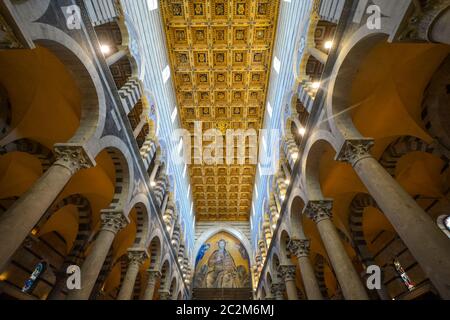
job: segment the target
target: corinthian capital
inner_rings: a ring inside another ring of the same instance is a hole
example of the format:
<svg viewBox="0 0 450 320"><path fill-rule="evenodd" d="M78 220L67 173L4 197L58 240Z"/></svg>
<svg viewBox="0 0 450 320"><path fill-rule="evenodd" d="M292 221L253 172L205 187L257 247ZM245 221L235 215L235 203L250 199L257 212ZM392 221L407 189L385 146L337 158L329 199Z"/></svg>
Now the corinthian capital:
<svg viewBox="0 0 450 320"><path fill-rule="evenodd" d="M333 200L313 200L308 202L306 206L304 211L307 216L316 223L318 223L323 220L327 219L331 219L332 215Z"/></svg>
<svg viewBox="0 0 450 320"><path fill-rule="evenodd" d="M310 248L310 240L308 239L291 239L289 242L287 247L291 254L295 255L298 258L304 257L308 257L309 256Z"/></svg>
<svg viewBox="0 0 450 320"><path fill-rule="evenodd" d="M82 169L86 169L95 166L95 160L92 159L86 151L83 146L79 145L65 144L55 144L54 148L57 159L57 164L65 167L70 170L73 174Z"/></svg>
<svg viewBox="0 0 450 320"><path fill-rule="evenodd" d="M336 160L349 163L354 166L361 160L372 156L369 152L372 147L374 143L373 139L353 139L349 140L346 140L336 158Z"/></svg>
<svg viewBox="0 0 450 320"><path fill-rule="evenodd" d="M130 249L129 251L128 249L128 254L129 264L135 264L139 266L143 264L146 259L148 258L148 254L146 250L142 249Z"/></svg>
<svg viewBox="0 0 450 320"><path fill-rule="evenodd" d="M147 270L148 276L148 282L151 283L155 283L161 276L162 275L160 271L158 270L153 269L149 269Z"/></svg>
<svg viewBox="0 0 450 320"><path fill-rule="evenodd" d="M112 231L115 235L129 223L129 219L120 211L102 211L101 216L102 230Z"/></svg>
<svg viewBox="0 0 450 320"><path fill-rule="evenodd" d="M278 271L281 276L285 282L288 281L293 281L295 280L296 272L296 266L294 265L281 265L278 267Z"/></svg>

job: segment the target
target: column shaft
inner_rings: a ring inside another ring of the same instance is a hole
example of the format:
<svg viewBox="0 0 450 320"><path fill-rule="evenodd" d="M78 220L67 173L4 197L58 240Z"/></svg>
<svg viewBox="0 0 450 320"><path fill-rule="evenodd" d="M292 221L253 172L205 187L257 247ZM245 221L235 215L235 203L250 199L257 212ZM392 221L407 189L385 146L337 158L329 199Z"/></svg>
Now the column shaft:
<svg viewBox="0 0 450 320"><path fill-rule="evenodd" d="M315 274L309 258L310 246L310 239L291 239L288 245L288 249L291 253L291 254L296 256L297 258L307 298L310 300L322 300L323 298L319 288Z"/></svg>
<svg viewBox="0 0 450 320"><path fill-rule="evenodd" d="M424 271L444 299L450 299L450 241L439 229L436 224L430 217L398 183L387 172L379 163L377 160L371 157L367 157L358 161L354 166L355 170L362 181L367 188L370 194L375 200Z"/></svg>
<svg viewBox="0 0 450 320"><path fill-rule="evenodd" d="M295 279L286 279L285 282L288 299L289 300L299 300L298 297L297 290L295 282Z"/></svg>
<svg viewBox="0 0 450 320"><path fill-rule="evenodd" d="M98 277L104 262L115 237L115 233L109 230L101 230L97 238L93 244L89 254L82 266L81 271L81 290L75 290L70 292L67 297L67 300L88 300L92 290Z"/></svg>
<svg viewBox="0 0 450 320"><path fill-rule="evenodd" d="M150 175L150 182L155 182L156 175L159 169L160 165L158 162L157 162L156 161L153 169Z"/></svg>
<svg viewBox="0 0 450 320"><path fill-rule="evenodd" d="M327 218L318 222L317 225L320 235L334 270L339 283L342 289L344 296L347 300L369 300L368 296L359 276L354 268L352 263L346 252L335 227L331 219Z"/></svg>
<svg viewBox="0 0 450 320"><path fill-rule="evenodd" d="M64 298L63 290L66 285L66 279L67 279L66 275L61 273L62 272L58 272L58 274L56 274L56 281L54 286L48 295L46 300L63 300Z"/></svg>
<svg viewBox="0 0 450 320"><path fill-rule="evenodd" d="M301 256L303 257L298 257L298 262L303 282L308 300L323 300L323 298L315 276L315 273L311 264L309 257L305 256Z"/></svg>
<svg viewBox="0 0 450 320"><path fill-rule="evenodd" d="M155 282L149 282L146 288L144 295L143 300L153 300L154 293L155 287Z"/></svg>
<svg viewBox="0 0 450 320"><path fill-rule="evenodd" d="M132 248L128 252L128 257L129 261L127 269L126 274L122 283L122 285L118 295L117 300L131 300L133 295L134 288L141 264L147 259L148 255L146 251L141 249Z"/></svg>
<svg viewBox="0 0 450 320"><path fill-rule="evenodd" d="M271 293L274 300L284 300L284 297L283 292L285 288L285 284L280 282L281 283L273 283L271 287Z"/></svg>
<svg viewBox="0 0 450 320"><path fill-rule="evenodd" d="M125 276L120 290L118 295L117 300L130 300L132 296L136 280L139 270L139 265L136 263L130 263L128 266L127 271Z"/></svg>

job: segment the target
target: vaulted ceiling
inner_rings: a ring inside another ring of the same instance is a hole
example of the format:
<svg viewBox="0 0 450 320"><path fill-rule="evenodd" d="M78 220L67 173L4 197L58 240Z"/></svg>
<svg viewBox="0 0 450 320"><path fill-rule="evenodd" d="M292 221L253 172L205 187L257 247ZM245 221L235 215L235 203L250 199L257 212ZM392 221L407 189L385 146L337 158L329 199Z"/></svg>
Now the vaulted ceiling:
<svg viewBox="0 0 450 320"><path fill-rule="evenodd" d="M196 121L201 121L203 132L209 129L219 129L224 135L227 129L261 129L265 109L266 99L278 13L279 0L162 0L161 5L173 77L182 125L193 134ZM197 220L249 220L256 168L254 163L246 159L245 163L232 165L220 164L209 165L192 161L189 167L194 198Z"/></svg>

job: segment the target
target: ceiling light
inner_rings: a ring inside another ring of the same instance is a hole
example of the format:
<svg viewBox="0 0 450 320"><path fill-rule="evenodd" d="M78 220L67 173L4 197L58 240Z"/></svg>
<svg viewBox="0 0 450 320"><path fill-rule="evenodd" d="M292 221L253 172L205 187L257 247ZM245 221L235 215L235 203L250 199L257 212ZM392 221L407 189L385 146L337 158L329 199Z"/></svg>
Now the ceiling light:
<svg viewBox="0 0 450 320"><path fill-rule="evenodd" d="M324 48L327 49L331 49L333 46L333 41L326 41L324 44Z"/></svg>
<svg viewBox="0 0 450 320"><path fill-rule="evenodd" d="M111 51L111 47L108 45L101 45L101 52L105 55L110 53Z"/></svg>
<svg viewBox="0 0 450 320"><path fill-rule="evenodd" d="M156 185L155 181L151 181L150 184L151 187L155 187Z"/></svg>
<svg viewBox="0 0 450 320"><path fill-rule="evenodd" d="M285 182L286 185L290 185L290 179L286 179Z"/></svg>
<svg viewBox="0 0 450 320"><path fill-rule="evenodd" d="M297 160L299 155L298 154L297 152L296 152L292 154L292 158L293 160Z"/></svg>

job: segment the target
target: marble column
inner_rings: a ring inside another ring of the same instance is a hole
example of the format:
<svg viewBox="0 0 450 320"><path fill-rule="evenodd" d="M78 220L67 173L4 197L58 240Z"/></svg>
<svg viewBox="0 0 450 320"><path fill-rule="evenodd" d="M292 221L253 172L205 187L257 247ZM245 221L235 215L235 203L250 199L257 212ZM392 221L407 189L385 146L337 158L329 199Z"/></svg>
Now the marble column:
<svg viewBox="0 0 450 320"><path fill-rule="evenodd" d="M64 290L66 286L67 274L64 272L68 266L64 263L62 268L56 272L55 273L56 280L55 284L50 292L47 297L46 300L64 300L64 296L63 291Z"/></svg>
<svg viewBox="0 0 450 320"><path fill-rule="evenodd" d="M125 227L129 222L128 218L124 216L123 212L117 211L105 211L101 215L101 219L102 225L98 235L95 241L90 248L89 254L86 258L81 268L81 290L74 290L69 293L66 300L87 300L89 297L101 270L101 269L116 235L119 231Z"/></svg>
<svg viewBox="0 0 450 320"><path fill-rule="evenodd" d="M383 167L369 152L373 143L372 139L346 140L336 159L350 163L382 211L393 226L403 241L438 291L443 299L450 299L450 241L433 220Z"/></svg>
<svg viewBox="0 0 450 320"><path fill-rule="evenodd" d="M31 231L67 184L70 179L77 171L94 166L95 161L91 159L82 146L70 145L55 145L55 151L57 158L56 162L36 181L30 189L26 192L5 212L0 216L0 272L5 268L10 258L21 245Z"/></svg>
<svg viewBox="0 0 450 320"><path fill-rule="evenodd" d="M148 257L148 255L146 251L142 249L130 249L128 252L128 261L129 259L127 270L120 290L118 295L117 300L131 300L137 276L138 276L139 270L141 266Z"/></svg>
<svg viewBox="0 0 450 320"><path fill-rule="evenodd" d="M270 289L271 290L271 294L274 300L284 300L284 296L285 284L281 282L273 282Z"/></svg>
<svg viewBox="0 0 450 320"><path fill-rule="evenodd" d="M149 269L148 271L147 269L148 277L147 286L144 293L143 300L153 300L154 292L156 283L161 277L161 272L157 270Z"/></svg>
<svg viewBox="0 0 450 320"><path fill-rule="evenodd" d="M285 284L288 300L299 300L297 293L297 289L295 280L296 278L296 266L294 265L280 265L278 271Z"/></svg>
<svg viewBox="0 0 450 320"><path fill-rule="evenodd" d="M306 215L315 222L325 248L334 270L339 283L342 289L344 296L347 300L368 300L369 298L360 278L353 265L341 241L337 231L331 219L332 213L332 200L319 200L317 201L309 201L305 208Z"/></svg>
<svg viewBox="0 0 450 320"><path fill-rule="evenodd" d="M67 281L68 277L67 270L69 266L74 265L78 265L78 262L74 261L65 261L60 269L56 272L55 273L56 281L52 289L48 295L46 300L64 300L65 298L64 292L67 288Z"/></svg>
<svg viewBox="0 0 450 320"><path fill-rule="evenodd" d="M310 248L310 241L306 239L291 239L288 245L288 249L291 253L297 257L302 279L306 294L308 300L323 300L322 294L321 294L319 286L316 279L314 270L311 263L309 256Z"/></svg>

